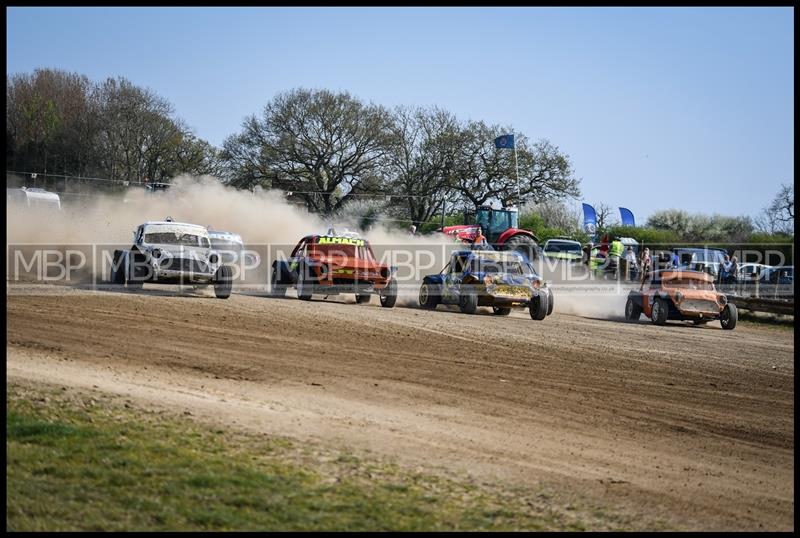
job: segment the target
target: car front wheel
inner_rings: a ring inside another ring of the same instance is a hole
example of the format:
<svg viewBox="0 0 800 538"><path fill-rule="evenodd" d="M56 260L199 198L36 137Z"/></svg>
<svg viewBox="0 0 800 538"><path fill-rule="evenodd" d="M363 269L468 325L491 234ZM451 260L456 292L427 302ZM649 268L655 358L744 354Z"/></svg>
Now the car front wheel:
<svg viewBox="0 0 800 538"><path fill-rule="evenodd" d="M225 266L223 265L217 269L216 275L214 281L214 290L216 298L225 299L230 298L232 287L232 270L230 266Z"/></svg>
<svg viewBox="0 0 800 538"><path fill-rule="evenodd" d="M432 310L436 308L440 300L438 288L434 285L427 282L424 282L421 286L419 294L419 303L422 308Z"/></svg>
<svg viewBox="0 0 800 538"><path fill-rule="evenodd" d="M729 302L725 306L720 316L720 322L723 330L733 330L736 326L738 319L738 311L735 305Z"/></svg>

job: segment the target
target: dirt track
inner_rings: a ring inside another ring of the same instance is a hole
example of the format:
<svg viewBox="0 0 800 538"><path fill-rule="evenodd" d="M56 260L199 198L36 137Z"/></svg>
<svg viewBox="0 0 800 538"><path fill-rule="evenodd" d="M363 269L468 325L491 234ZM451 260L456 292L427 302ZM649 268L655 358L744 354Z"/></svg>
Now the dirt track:
<svg viewBox="0 0 800 538"><path fill-rule="evenodd" d="M370 305L316 300L312 303L239 295L222 302L205 293L168 295L146 290L139 294L79 291L67 288L30 286L42 295L8 295L8 376L115 392L138 401L189 410L192 414L266 432L315 439L395 456L411 464L432 464L509 482L544 483L633 513L664 519L676 528L793 530L794 506L794 331L742 324L734 331L722 331L717 322L701 328L677 323L665 327L585 318L558 313L538 323L521 310L504 319L491 316L486 309L473 317L442 309L432 312L409 308L381 309L375 297Z"/></svg>

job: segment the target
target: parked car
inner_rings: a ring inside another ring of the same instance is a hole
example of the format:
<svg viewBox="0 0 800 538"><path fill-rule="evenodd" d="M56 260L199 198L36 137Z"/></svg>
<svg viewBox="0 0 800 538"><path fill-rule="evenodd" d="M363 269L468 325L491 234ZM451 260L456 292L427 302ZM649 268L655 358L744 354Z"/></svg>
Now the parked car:
<svg viewBox="0 0 800 538"><path fill-rule="evenodd" d="M680 267L690 267L694 264L698 263L702 263L706 265L721 264L728 253L725 249L713 248L691 247L678 247L671 250L678 254Z"/></svg>
<svg viewBox="0 0 800 538"><path fill-rule="evenodd" d="M194 285L213 285L216 297L224 299L230 297L232 285L232 274L231 267L223 263L219 255L212 247L206 227L189 223L175 222L169 217L163 221L152 221L141 224L133 234L133 245L127 250L114 250L111 272L111 282L133 289L140 289L144 283Z"/></svg>
<svg viewBox="0 0 800 538"><path fill-rule="evenodd" d="M542 248L543 255L550 258L573 261L580 261L583 256L582 246L580 242L564 238L555 238L546 240Z"/></svg>
<svg viewBox="0 0 800 538"><path fill-rule="evenodd" d="M12 205L17 207L41 209L59 211L61 210L61 203L59 194L39 188L29 188L24 187L20 188L7 188L7 205Z"/></svg>
<svg viewBox="0 0 800 538"><path fill-rule="evenodd" d="M337 234L332 230L327 234L305 236L297 243L287 260L277 260L272 264L271 295L275 297L285 297L287 290L292 287L296 288L298 298L302 300L311 300L313 294L334 295L345 293L355 293L357 303L368 303L373 293L379 295L381 306L391 308L396 304L398 290L396 280L393 276L397 268L377 262L368 241L351 232Z"/></svg>
<svg viewBox="0 0 800 538"><path fill-rule="evenodd" d="M719 276L721 263L717 262L700 261L681 265L679 269L703 272L710 275L716 283L719 281Z"/></svg>
<svg viewBox="0 0 800 538"><path fill-rule="evenodd" d="M793 266L774 266L763 272L762 273L760 278L761 282L782 285L793 285Z"/></svg>
<svg viewBox="0 0 800 538"><path fill-rule="evenodd" d="M425 276L419 291L419 303L422 308L433 310L440 304L459 306L463 313L474 314L478 306L491 306L496 315L504 316L510 314L512 307L528 308L532 319L541 321L552 312L554 303L552 293L527 260L517 252L499 252L491 250L478 249L457 251L452 254L450 262L437 274Z"/></svg>
<svg viewBox="0 0 800 538"><path fill-rule="evenodd" d="M758 263L746 263L738 265L736 279L741 283L750 283L760 279L762 274L770 269L770 266Z"/></svg>
<svg viewBox="0 0 800 538"><path fill-rule="evenodd" d="M626 302L625 318L632 321L638 320L642 314L651 319L654 324L663 325L669 320L691 321L696 324L704 324L714 320L719 320L722 328L726 330L734 329L738 319L738 313L735 305L729 302L726 296L715 289L712 278L707 273L685 270L666 270L652 272L642 283L640 289L631 291Z"/></svg>

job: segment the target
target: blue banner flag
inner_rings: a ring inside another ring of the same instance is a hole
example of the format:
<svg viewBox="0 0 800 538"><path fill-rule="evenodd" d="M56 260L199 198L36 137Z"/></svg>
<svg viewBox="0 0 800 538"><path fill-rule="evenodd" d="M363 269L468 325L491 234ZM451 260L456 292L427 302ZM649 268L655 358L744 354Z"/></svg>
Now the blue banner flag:
<svg viewBox="0 0 800 538"><path fill-rule="evenodd" d="M514 135L513 134L509 135L503 135L495 139L495 145L497 149L503 149L505 148L510 149L514 149Z"/></svg>
<svg viewBox="0 0 800 538"><path fill-rule="evenodd" d="M628 226L635 227L635 223L633 214L628 208L619 207L621 218L621 222L623 226Z"/></svg>
<svg viewBox="0 0 800 538"><path fill-rule="evenodd" d="M590 234L594 234L596 230L596 213L594 207L588 204L583 203L584 223L584 231Z"/></svg>

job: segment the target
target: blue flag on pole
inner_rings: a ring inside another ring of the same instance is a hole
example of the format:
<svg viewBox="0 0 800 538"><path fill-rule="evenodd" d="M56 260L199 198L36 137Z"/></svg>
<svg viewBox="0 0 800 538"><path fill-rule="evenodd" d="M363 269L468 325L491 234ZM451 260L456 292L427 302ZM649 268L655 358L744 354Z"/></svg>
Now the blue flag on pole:
<svg viewBox="0 0 800 538"><path fill-rule="evenodd" d="M596 230L596 213L594 207L588 204L583 203L584 223L584 231L589 234L594 234Z"/></svg>
<svg viewBox="0 0 800 538"><path fill-rule="evenodd" d="M499 137L495 138L495 145L497 149L514 149L514 134L508 135L503 135Z"/></svg>
<svg viewBox="0 0 800 538"><path fill-rule="evenodd" d="M628 208L619 207L621 218L621 222L623 226L628 226L635 227L635 223L633 214Z"/></svg>

